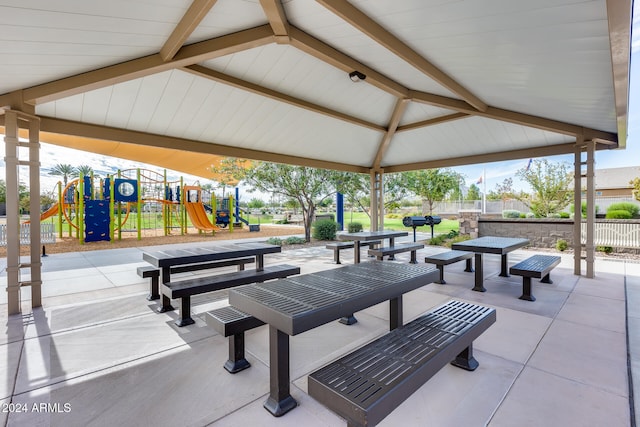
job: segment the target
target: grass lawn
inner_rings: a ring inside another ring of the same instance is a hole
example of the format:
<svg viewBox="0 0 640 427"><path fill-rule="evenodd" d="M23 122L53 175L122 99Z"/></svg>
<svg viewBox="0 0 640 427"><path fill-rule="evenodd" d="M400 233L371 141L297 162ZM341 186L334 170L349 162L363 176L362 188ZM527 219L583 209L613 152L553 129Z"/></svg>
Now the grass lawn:
<svg viewBox="0 0 640 427"><path fill-rule="evenodd" d="M344 216L345 226L345 231L349 223L354 222L360 222L363 226L363 230L369 230L370 224L370 220L366 213L360 212L346 212ZM441 223L434 226L434 233L438 234L441 233L447 233L452 230L459 230L459 224L458 220L442 219ZM402 223L402 216L395 218L389 218L385 216L384 223L384 230L412 230L412 227L405 227ZM425 226L423 227L419 227L418 230L425 231L430 231L430 226Z"/></svg>

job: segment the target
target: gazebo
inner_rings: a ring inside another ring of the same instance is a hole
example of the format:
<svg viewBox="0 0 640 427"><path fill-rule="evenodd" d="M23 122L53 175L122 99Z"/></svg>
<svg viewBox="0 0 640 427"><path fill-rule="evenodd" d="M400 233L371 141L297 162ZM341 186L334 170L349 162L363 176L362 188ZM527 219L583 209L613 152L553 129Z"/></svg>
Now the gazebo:
<svg viewBox="0 0 640 427"><path fill-rule="evenodd" d="M20 312L20 286L32 286L32 305L40 306L39 141L43 141L145 162L200 176L221 155L370 174L373 223L383 224L382 182L385 173L563 154L575 155L576 206L580 204L580 186L586 185L588 205L594 201L594 159L596 150L626 148L632 0L555 1L549 2L482 0L471 2L365 0L252 0L120 0L97 2L35 0L0 4L0 38L4 47L0 69L0 122L6 145L9 313ZM20 166L28 166L32 221L30 262L20 263L17 202ZM593 277L593 209L587 209L586 276ZM580 238L575 238L575 274L582 274ZM30 268L30 282L19 281L19 270ZM575 221L575 236L580 236L580 221Z"/></svg>

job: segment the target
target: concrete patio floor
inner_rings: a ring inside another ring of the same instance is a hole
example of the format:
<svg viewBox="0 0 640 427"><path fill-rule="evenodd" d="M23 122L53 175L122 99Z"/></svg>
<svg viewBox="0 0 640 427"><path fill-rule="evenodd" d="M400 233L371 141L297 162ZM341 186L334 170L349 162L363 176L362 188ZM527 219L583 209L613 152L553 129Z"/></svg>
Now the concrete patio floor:
<svg viewBox="0 0 640 427"><path fill-rule="evenodd" d="M173 324L178 312L156 314L157 301L147 302L148 282L136 276L136 267L142 265L142 247L49 255L43 259L43 308L32 310L25 300L22 315L7 316L6 292L0 298L0 317L6 327L0 337L0 356L5 362L0 369L0 424L11 426L345 426L345 421L307 395L307 374L386 332L388 325L387 302L355 314L359 322L351 327L334 322L291 338L292 394L300 406L281 418L274 418L261 407L269 391L267 328L263 326L247 333L246 346L251 368L231 376L222 366L227 357L227 340L205 325L203 313L227 302L225 292L192 298L196 323L180 329ZM498 277L500 256L485 255L485 293L472 292L473 274L463 272L464 261L445 267L446 285L430 284L404 296L405 322L452 298L473 302L497 308L497 322L475 342L475 355L481 366L472 373L448 365L381 422L382 426L635 426L628 365L640 374L640 263L597 259L595 279L574 276L572 255L562 255L562 263L551 272L552 284L533 283L534 302L520 301L521 277ZM286 262L300 266L302 273L334 268L331 251L321 247L290 250L265 257L266 265ZM519 249L508 256L511 264L527 257L533 252ZM418 260L443 248L428 247L418 253ZM348 249L340 254L344 263L351 263L354 255ZM1 273L0 285L6 287L6 273ZM397 262L408 262L407 256L397 256Z"/></svg>

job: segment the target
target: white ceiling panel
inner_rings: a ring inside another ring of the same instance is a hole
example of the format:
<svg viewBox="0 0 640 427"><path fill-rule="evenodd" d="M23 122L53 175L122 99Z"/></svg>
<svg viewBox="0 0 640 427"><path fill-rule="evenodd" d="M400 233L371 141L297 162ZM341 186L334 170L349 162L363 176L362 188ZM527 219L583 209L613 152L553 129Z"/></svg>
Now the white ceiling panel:
<svg viewBox="0 0 640 427"><path fill-rule="evenodd" d="M399 133L393 139L392 146L383 160L383 164L398 164L413 163L415 159L436 160L458 157L476 156L485 153L496 153L572 142L571 137L528 127L517 125L495 120L470 117L455 121Z"/></svg>
<svg viewBox="0 0 640 427"><path fill-rule="evenodd" d="M320 5L303 0L296 0L284 4L285 10L289 19L294 25L331 46L337 47L343 52L397 82L413 89L450 97L457 97L449 91L435 82L418 70L402 61L395 55Z"/></svg>
<svg viewBox="0 0 640 427"><path fill-rule="evenodd" d="M13 0L0 3L0 53L3 65L13 70L13 77L10 82L0 79L0 93L31 86L157 52L165 41L190 4L189 0L113 0L108 1L62 0Z"/></svg>
<svg viewBox="0 0 640 427"><path fill-rule="evenodd" d="M365 82L354 83L350 80L348 74L298 50L291 46L273 44L204 62L204 66L273 90L319 105L383 126L387 126L396 98Z"/></svg>

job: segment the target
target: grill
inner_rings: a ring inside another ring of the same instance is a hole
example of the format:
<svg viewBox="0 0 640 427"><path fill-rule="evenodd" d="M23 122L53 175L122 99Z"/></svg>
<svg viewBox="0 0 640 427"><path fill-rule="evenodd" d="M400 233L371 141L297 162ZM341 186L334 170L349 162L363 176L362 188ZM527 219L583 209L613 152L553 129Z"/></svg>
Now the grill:
<svg viewBox="0 0 640 427"><path fill-rule="evenodd" d="M414 243L416 240L416 227L427 225L431 226L431 237L434 238L434 226L441 223L441 216L408 216L403 218L403 225L407 227L412 227L414 234Z"/></svg>

